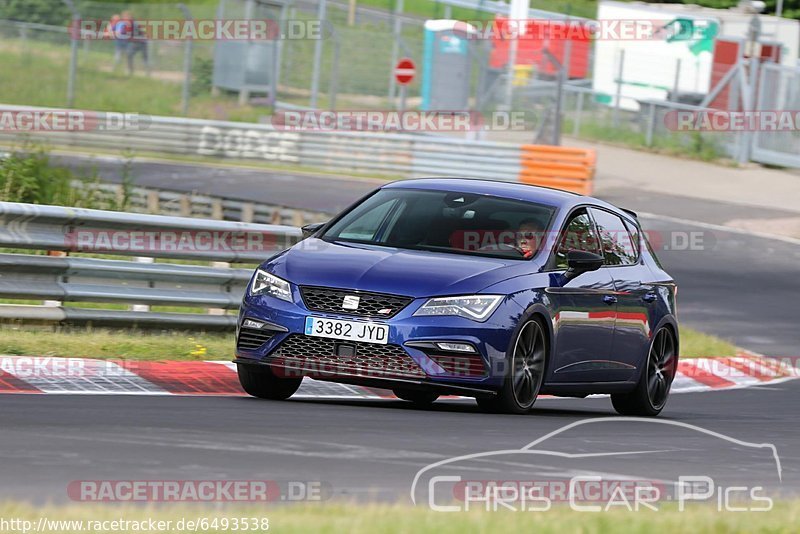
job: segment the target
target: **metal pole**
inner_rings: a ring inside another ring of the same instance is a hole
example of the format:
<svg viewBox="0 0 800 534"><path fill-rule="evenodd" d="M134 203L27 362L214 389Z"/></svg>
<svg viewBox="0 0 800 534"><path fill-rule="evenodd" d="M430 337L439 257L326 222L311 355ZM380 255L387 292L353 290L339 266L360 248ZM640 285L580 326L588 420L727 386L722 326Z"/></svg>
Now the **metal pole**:
<svg viewBox="0 0 800 534"><path fill-rule="evenodd" d="M402 27L400 16L403 12L404 6L404 0L395 0L395 8L393 16L393 38L390 71L390 75L388 97L390 103L394 100L396 92L396 82L394 74L394 68L399 58L399 50L401 37Z"/></svg>
<svg viewBox="0 0 800 534"><path fill-rule="evenodd" d="M618 125L620 104L621 98L622 82L624 70L624 64L625 50L621 49L619 56L619 66L617 76L617 86L614 110L613 113L613 124L615 127Z"/></svg>
<svg viewBox="0 0 800 534"><path fill-rule="evenodd" d="M400 105L399 110L400 114L404 113L406 109L407 84L402 84L400 87Z"/></svg>
<svg viewBox="0 0 800 534"><path fill-rule="evenodd" d="M648 147L652 146L653 142L655 122L655 104L651 102L650 105L648 117L648 126L647 126L645 143Z"/></svg>
<svg viewBox="0 0 800 534"><path fill-rule="evenodd" d="M319 86L321 62L323 50L323 40L318 38L315 42L314 54L312 72L310 108L316 109L317 107ZM327 0L320 0L317 15L320 25L324 24L326 17L326 10Z"/></svg>
<svg viewBox="0 0 800 534"><path fill-rule="evenodd" d="M356 14L356 0L349 0L348 11L348 15L347 22L348 26L354 26L355 22Z"/></svg>
<svg viewBox="0 0 800 534"><path fill-rule="evenodd" d="M182 103L181 107L183 116L188 116L191 82L191 72L193 48L193 39L188 39L185 44L184 49L183 67L184 77L182 92ZM184 16L187 21L192 21L192 16L190 11L186 5L181 3L177 6L183 13Z"/></svg>
<svg viewBox="0 0 800 534"><path fill-rule="evenodd" d="M673 91L673 100L678 102L679 87L681 68L681 60L679 57L676 61L676 68L674 80Z"/></svg>
<svg viewBox="0 0 800 534"><path fill-rule="evenodd" d="M584 95L583 91L578 92L576 107L576 113L575 120L573 126L573 137L578 137L580 129L580 124L582 115Z"/></svg>
<svg viewBox="0 0 800 534"><path fill-rule="evenodd" d="M566 40L564 51L564 60L559 66L559 70L557 92L556 98L555 121L553 132L552 145L559 146L561 142L561 138L563 115L562 109L563 107L563 101L564 85L568 74L571 52L571 40Z"/></svg>
<svg viewBox="0 0 800 534"><path fill-rule="evenodd" d="M783 5L783 0L777 0L776 7L775 16L778 17L782 17Z"/></svg>
<svg viewBox="0 0 800 534"><path fill-rule="evenodd" d="M331 66L331 72L329 92L329 109L334 112L336 108L336 100L338 89L339 66L340 56L340 43L339 36L334 31L332 33L334 48L334 55L333 62Z"/></svg>
<svg viewBox="0 0 800 534"><path fill-rule="evenodd" d="M77 62L78 60L78 40L81 36L80 15L74 5L73 0L63 0L72 14L71 45L69 70L67 88L67 108L73 107L74 103Z"/></svg>

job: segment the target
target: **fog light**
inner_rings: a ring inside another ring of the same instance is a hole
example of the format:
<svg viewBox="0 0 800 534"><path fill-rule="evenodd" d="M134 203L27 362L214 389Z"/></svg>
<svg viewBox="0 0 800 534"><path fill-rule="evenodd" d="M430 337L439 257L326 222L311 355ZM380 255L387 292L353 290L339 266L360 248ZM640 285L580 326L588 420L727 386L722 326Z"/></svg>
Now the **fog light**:
<svg viewBox="0 0 800 534"><path fill-rule="evenodd" d="M439 342L437 342L436 345L439 349L446 351L452 352L475 353L475 349L472 345L465 343Z"/></svg>

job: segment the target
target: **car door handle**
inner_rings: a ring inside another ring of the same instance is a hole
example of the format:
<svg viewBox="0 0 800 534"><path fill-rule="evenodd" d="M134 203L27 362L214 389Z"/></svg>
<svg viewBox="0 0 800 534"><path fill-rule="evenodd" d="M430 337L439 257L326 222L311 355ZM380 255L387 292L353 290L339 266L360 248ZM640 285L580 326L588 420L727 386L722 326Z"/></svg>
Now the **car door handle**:
<svg viewBox="0 0 800 534"><path fill-rule="evenodd" d="M642 300L649 303L653 302L657 299L657 295L654 292L650 292L645 294L642 298Z"/></svg>
<svg viewBox="0 0 800 534"><path fill-rule="evenodd" d="M616 296L611 295L607 295L603 297L603 301L607 304L611 305L617 303L618 300Z"/></svg>

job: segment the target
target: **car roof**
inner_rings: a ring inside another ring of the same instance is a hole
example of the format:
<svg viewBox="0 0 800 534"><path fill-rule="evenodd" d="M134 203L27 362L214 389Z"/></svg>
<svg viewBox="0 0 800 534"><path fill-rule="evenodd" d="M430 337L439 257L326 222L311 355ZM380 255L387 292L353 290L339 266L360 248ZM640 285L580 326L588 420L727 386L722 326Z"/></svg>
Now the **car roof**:
<svg viewBox="0 0 800 534"><path fill-rule="evenodd" d="M447 191L491 195L512 199L541 203L565 209L584 204L590 204L608 208L622 214L619 208L599 199L570 192L550 188L515 182L511 182L463 178L436 177L430 178L411 179L398 181L387 184L382 188L418 189Z"/></svg>

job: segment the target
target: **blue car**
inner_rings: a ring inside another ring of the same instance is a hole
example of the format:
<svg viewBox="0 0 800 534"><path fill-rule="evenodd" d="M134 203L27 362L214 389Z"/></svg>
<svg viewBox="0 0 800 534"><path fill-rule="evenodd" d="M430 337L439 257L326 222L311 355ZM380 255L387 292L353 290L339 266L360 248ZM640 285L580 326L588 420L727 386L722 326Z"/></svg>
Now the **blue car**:
<svg viewBox="0 0 800 534"><path fill-rule="evenodd" d="M614 407L621 414L656 416L664 408L677 367L679 339L675 281L661 268L634 214L594 198L525 184L449 178L398 181L379 188L328 222L304 227L304 240L265 261L254 274L242 302L237 327L236 363L243 390L259 398L286 399L298 389L303 377L390 389L401 399L427 406L441 395L473 396L482 409L493 412L526 413L540 394L577 397L609 393Z"/></svg>

